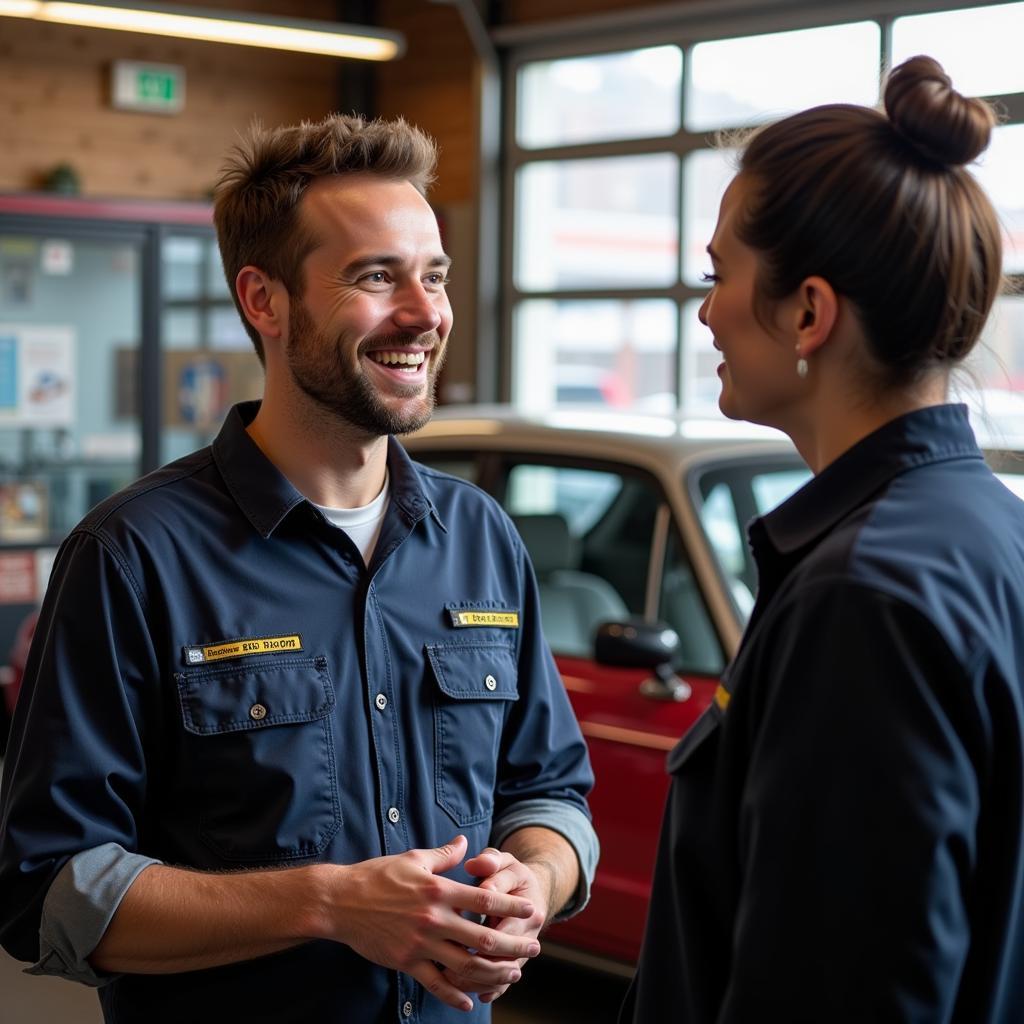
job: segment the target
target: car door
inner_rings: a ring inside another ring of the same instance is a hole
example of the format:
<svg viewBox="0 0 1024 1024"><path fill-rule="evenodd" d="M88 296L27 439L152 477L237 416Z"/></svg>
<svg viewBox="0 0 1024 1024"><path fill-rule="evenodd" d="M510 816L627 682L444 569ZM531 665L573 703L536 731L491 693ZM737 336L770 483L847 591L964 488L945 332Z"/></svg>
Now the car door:
<svg viewBox="0 0 1024 1024"><path fill-rule="evenodd" d="M692 571L682 535L674 523L662 488L654 477L628 466L577 457L542 457L529 453L433 454L418 447L415 458L483 485L502 503L522 535L537 574L544 630L590 750L596 781L590 804L603 851L587 912L551 929L547 940L616 961L633 962L638 954L646 913L660 821L668 785L664 757L710 702L724 663L724 653ZM681 637L676 669L684 684L672 698L653 678L650 669L604 666L594 659L594 635L600 623L636 617L665 620Z"/></svg>

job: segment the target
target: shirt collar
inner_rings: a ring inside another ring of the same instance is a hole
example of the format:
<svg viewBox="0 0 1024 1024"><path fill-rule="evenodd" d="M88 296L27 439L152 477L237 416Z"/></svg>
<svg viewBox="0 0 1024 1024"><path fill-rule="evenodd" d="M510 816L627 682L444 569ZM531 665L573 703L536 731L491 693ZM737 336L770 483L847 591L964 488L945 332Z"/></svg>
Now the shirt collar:
<svg viewBox="0 0 1024 1024"><path fill-rule="evenodd" d="M246 428L258 412L260 401L238 403L229 412L221 429L212 446L214 460L230 493L242 512L263 538L269 537L296 506L306 503L306 499L263 453L249 435ZM413 462L394 438L389 437L387 459L391 490L389 503L396 507L410 525L430 514L444 527L433 505L425 495Z"/></svg>
<svg viewBox="0 0 1024 1024"><path fill-rule="evenodd" d="M966 405L957 404L927 407L896 418L870 434L840 456L774 511L753 522L750 532L751 544L757 549L765 539L779 554L790 554L808 546L899 474L913 467L964 457L983 458L968 421Z"/></svg>

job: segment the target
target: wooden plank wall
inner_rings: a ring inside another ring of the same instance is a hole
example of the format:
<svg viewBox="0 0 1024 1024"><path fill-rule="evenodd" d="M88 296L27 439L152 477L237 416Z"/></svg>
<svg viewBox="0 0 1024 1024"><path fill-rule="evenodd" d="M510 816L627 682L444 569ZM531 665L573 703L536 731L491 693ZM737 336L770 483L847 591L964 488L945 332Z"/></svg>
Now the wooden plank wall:
<svg viewBox="0 0 1024 1024"><path fill-rule="evenodd" d="M38 187L44 175L58 163L71 162L80 173L85 195L200 199L208 193L225 147L256 115L271 125L322 116L345 105L338 89L338 63L330 59L61 26L0 17L0 191L19 191ZM405 59L376 68L377 111L384 116L403 115L435 136L443 150L434 199L440 203L471 201L475 195L474 52L456 9L422 0L378 0L377 23L406 32L409 46ZM116 112L108 107L109 63L118 58L183 64L187 72L187 109L178 116ZM502 22L510 24L555 20L637 6L627 0L505 0ZM211 0L210 6L313 18L333 19L338 5L332 0ZM642 0L645 7L660 0Z"/></svg>
<svg viewBox="0 0 1024 1024"><path fill-rule="evenodd" d="M423 0L379 0L377 23L406 33L409 49L404 59L377 68L377 108L382 117L402 114L434 136L442 147L438 181L433 198L442 203L470 201L475 197L476 163L476 132L474 106L475 53L457 10ZM500 5L502 24L534 24L680 1L677 0L506 0Z"/></svg>
<svg viewBox="0 0 1024 1024"><path fill-rule="evenodd" d="M337 107L338 63L330 59L124 33L46 24L0 17L0 192L36 189L47 172L60 162L71 162L81 177L83 194L93 196L199 199L208 195L226 148L255 116L270 125L323 116ZM109 63L117 58L178 64L186 68L186 110L173 116L116 111L109 108ZM216 0L211 6L313 18L333 18L335 7L333 1Z"/></svg>

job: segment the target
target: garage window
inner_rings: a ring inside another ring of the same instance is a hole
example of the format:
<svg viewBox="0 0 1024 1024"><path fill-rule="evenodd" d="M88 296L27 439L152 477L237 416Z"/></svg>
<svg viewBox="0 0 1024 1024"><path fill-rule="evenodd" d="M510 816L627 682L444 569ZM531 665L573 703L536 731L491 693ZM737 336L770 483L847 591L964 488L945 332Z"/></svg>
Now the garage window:
<svg viewBox="0 0 1024 1024"><path fill-rule="evenodd" d="M505 137L507 223L515 226L505 240L504 335L509 341L504 391L518 407L534 411L569 404L718 418L717 356L695 313L707 289L700 277L708 268L704 249L713 231L721 195L732 174L729 152L716 144L719 132L772 120L811 105L837 101L871 105L879 101L879 69L918 53L931 53L943 62L962 91L995 99L1007 116L975 170L997 205L1005 230L1008 285L970 368L963 393L996 432L1024 433L1024 304L1024 246L1024 72L1017 45L1024 34L1024 3L892 2L884 15L863 0L843 0L834 4L795 3L782 12L732 17L708 13L709 4L667 14L655 30L640 23L630 36L620 20L614 36L566 34L560 41L519 42L508 64L508 93L513 99Z"/></svg>

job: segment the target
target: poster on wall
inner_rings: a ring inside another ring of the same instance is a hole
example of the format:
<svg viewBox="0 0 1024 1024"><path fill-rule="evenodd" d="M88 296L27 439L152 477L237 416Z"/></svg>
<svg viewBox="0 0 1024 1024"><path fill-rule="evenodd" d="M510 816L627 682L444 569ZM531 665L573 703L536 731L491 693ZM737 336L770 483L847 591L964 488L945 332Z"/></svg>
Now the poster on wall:
<svg viewBox="0 0 1024 1024"><path fill-rule="evenodd" d="M0 426L32 427L71 426L74 420L75 330L69 325L0 324Z"/></svg>
<svg viewBox="0 0 1024 1024"><path fill-rule="evenodd" d="M47 484L43 481L10 481L0 483L0 542L37 542L45 539L49 532L49 498Z"/></svg>
<svg viewBox="0 0 1024 1024"><path fill-rule="evenodd" d="M164 353L162 403L164 427L189 428L206 431L219 427L229 408L236 403L261 396L263 385L263 368L253 350L235 351L192 349L172 349ZM118 349L116 362L115 415L119 420L137 416L136 377L137 349Z"/></svg>

